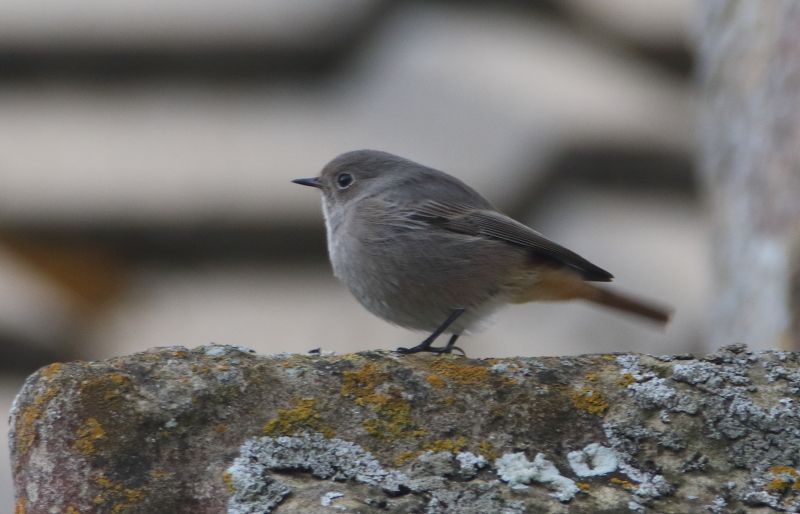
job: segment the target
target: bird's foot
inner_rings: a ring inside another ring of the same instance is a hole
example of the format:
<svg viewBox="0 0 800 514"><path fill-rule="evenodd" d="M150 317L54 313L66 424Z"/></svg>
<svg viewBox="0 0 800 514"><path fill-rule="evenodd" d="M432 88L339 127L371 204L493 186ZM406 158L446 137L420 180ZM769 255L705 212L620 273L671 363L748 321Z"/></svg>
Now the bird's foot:
<svg viewBox="0 0 800 514"><path fill-rule="evenodd" d="M418 345L410 348L401 347L396 349L396 352L402 354L406 355L425 352L437 354L449 354L456 350L466 357L464 350L457 346L454 345L459 336L458 334L453 334L445 346L436 347L432 345L433 340L427 339Z"/></svg>

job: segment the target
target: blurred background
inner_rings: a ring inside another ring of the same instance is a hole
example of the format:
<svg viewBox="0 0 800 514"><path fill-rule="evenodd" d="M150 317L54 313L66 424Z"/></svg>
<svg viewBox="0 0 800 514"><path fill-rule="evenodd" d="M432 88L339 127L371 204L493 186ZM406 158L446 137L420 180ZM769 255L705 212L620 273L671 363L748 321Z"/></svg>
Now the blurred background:
<svg viewBox="0 0 800 514"><path fill-rule="evenodd" d="M382 149L446 171L465 180L502 209L614 273L616 287L675 306L677 315L666 330L589 306L576 304L514 306L502 311L486 332L461 340L468 356L552 355L620 351L657 353L705 352L709 274L709 227L695 171L695 61L692 39L693 3L689 0L573 0L543 1L257 0L201 1L1 0L0 5L0 393L5 411L26 375L39 366L56 360L97 359L168 345L237 344L263 352L305 352L314 348L344 352L413 345L424 336L388 325L364 311L330 273L318 192L290 184L292 178L313 176L336 154L358 148ZM0 465L0 499L11 505L8 464Z"/></svg>

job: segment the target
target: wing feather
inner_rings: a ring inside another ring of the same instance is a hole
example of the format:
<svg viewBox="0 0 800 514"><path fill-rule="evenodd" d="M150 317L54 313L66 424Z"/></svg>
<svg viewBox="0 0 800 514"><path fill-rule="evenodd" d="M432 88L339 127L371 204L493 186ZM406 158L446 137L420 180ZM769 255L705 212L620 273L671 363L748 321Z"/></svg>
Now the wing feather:
<svg viewBox="0 0 800 514"><path fill-rule="evenodd" d="M483 209L476 209L468 205L447 203L435 201L427 201L415 206L409 215L416 221L423 221L455 232L498 239L530 249L537 256L547 258L574 269L580 273L585 280L596 281L611 281L613 275L566 248L550 240L538 232L496 211Z"/></svg>

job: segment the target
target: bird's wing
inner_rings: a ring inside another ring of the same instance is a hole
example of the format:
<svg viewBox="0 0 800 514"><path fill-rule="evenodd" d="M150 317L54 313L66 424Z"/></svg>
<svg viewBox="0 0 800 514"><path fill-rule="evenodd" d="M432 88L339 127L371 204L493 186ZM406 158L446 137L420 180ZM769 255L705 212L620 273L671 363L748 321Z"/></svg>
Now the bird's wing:
<svg viewBox="0 0 800 514"><path fill-rule="evenodd" d="M585 280L610 282L613 275L566 248L554 242L532 229L494 210L478 209L464 204L426 201L414 206L408 214L414 220L455 232L471 235L497 239L529 249L534 255L554 261L578 271Z"/></svg>

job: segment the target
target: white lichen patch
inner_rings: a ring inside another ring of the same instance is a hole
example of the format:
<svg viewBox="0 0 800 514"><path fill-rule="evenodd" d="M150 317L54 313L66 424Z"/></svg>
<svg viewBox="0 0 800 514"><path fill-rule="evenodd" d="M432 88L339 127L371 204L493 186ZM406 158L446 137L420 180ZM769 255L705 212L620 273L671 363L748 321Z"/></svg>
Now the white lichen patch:
<svg viewBox="0 0 800 514"><path fill-rule="evenodd" d="M327 492L321 497L320 501L320 505L324 507L328 507L332 506L334 500L344 496L342 492L330 491L332 492Z"/></svg>
<svg viewBox="0 0 800 514"><path fill-rule="evenodd" d="M538 453L533 462L529 461L522 452L517 453L506 453L495 461L495 465L499 478L508 483L512 488L526 485L535 482L543 484L555 492L550 495L562 502L569 502L580 491L574 481L561 475L553 463L545 459L543 454Z"/></svg>
<svg viewBox="0 0 800 514"><path fill-rule="evenodd" d="M673 488L662 475L644 472L624 462L620 462L618 466L620 471L628 476L630 479L639 484L634 493L638 497L646 499L654 499L672 493Z"/></svg>
<svg viewBox="0 0 800 514"><path fill-rule="evenodd" d="M293 437L264 437L248 439L240 448L240 455L227 471L233 492L228 504L228 514L242 514L269 513L291 492L290 488L272 478L269 472L273 470L296 470L308 472L320 479L350 480L364 484L380 486L389 491L398 490L400 484L408 480L401 473L385 470L373 456L358 445L341 439L327 439L319 433Z"/></svg>
<svg viewBox="0 0 800 514"><path fill-rule="evenodd" d="M225 345L213 343L202 348L206 356L215 357L221 357L233 353L249 353L254 354L255 350L242 346L236 345Z"/></svg>
<svg viewBox="0 0 800 514"><path fill-rule="evenodd" d="M228 514L244 514L269 513L283 501L291 492L291 488L264 473L263 464L239 457L235 460L232 466L228 468L227 473L233 493L228 502Z"/></svg>
<svg viewBox="0 0 800 514"><path fill-rule="evenodd" d="M262 463L268 469L293 469L309 471L312 475L322 479L351 480L370 485L380 485L394 473L383 469L379 462L368 452L354 443L335 438L327 439L319 433L292 437L284 436L275 438L271 437L264 437L247 440L241 449L242 458L250 458Z"/></svg>
<svg viewBox="0 0 800 514"><path fill-rule="evenodd" d="M642 514L646 512L646 511L645 507L637 502L633 501L629 501L627 505L629 511L639 514Z"/></svg>
<svg viewBox="0 0 800 514"><path fill-rule="evenodd" d="M588 445L582 450L569 452L567 459L574 473L580 477L586 477L601 476L613 472L617 469L619 461L616 453L613 449L603 446L598 443L593 443Z"/></svg>
<svg viewBox="0 0 800 514"><path fill-rule="evenodd" d="M469 475L474 475L479 470L485 467L488 463L486 459L481 455L477 455L470 452L461 452L456 455L456 459L458 460L461 471Z"/></svg>
<svg viewBox="0 0 800 514"><path fill-rule="evenodd" d="M510 364L505 362L502 362L495 364L490 367L490 370L495 373L504 374L508 372L510 367Z"/></svg>

